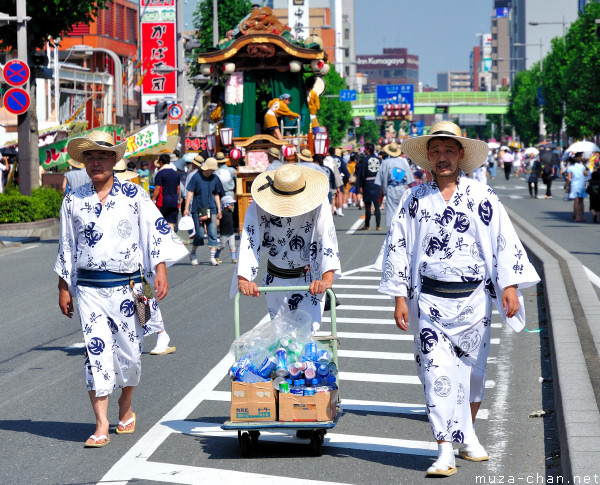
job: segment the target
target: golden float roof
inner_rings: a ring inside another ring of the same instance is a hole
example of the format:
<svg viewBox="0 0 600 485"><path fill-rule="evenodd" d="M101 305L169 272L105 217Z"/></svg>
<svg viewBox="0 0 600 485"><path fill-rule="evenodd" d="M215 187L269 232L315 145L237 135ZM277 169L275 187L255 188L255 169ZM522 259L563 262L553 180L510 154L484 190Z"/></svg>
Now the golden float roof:
<svg viewBox="0 0 600 485"><path fill-rule="evenodd" d="M290 61L295 60L305 63L315 60L322 60L327 61L327 53L321 49L301 47L289 41L284 36L273 34L246 34L236 39L228 46L222 49L201 53L198 58L198 64L210 64L226 62L232 62L236 64L236 70L257 69L270 69L287 68Z"/></svg>

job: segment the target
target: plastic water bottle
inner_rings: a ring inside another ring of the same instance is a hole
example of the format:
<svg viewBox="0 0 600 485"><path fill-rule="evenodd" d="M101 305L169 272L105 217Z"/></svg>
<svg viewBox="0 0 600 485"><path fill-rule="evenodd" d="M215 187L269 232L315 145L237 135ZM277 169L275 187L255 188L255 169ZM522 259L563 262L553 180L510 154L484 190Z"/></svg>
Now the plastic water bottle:
<svg viewBox="0 0 600 485"><path fill-rule="evenodd" d="M229 373L231 377L237 380L241 380L240 377L243 373L250 368L252 364L250 360L247 356L242 356L238 361L233 364Z"/></svg>
<svg viewBox="0 0 600 485"><path fill-rule="evenodd" d="M305 387L303 393L304 396L314 396L316 392L315 388L313 387Z"/></svg>
<svg viewBox="0 0 600 485"><path fill-rule="evenodd" d="M328 380L328 386L330 390L337 390L338 388L338 387L336 383L337 380L335 376L330 375L327 380Z"/></svg>
<svg viewBox="0 0 600 485"><path fill-rule="evenodd" d="M288 365L288 372L291 378L296 380L300 378L301 378L302 373L302 369L297 366L297 363L293 363Z"/></svg>
<svg viewBox="0 0 600 485"><path fill-rule="evenodd" d="M304 394L305 384L305 380L303 379L293 380L293 386L290 387L290 393L297 395L302 395Z"/></svg>
<svg viewBox="0 0 600 485"><path fill-rule="evenodd" d="M329 371L332 376L337 376L338 372L337 365L334 363L336 362L330 362L329 365Z"/></svg>
<svg viewBox="0 0 600 485"><path fill-rule="evenodd" d="M329 352L327 350L321 349L322 350L318 350L317 359L320 364L329 364L330 360L331 360Z"/></svg>
<svg viewBox="0 0 600 485"><path fill-rule="evenodd" d="M264 382L269 380L262 377L248 369L247 369L240 373L240 378L238 379L242 382L256 383L257 382Z"/></svg>
<svg viewBox="0 0 600 485"><path fill-rule="evenodd" d="M304 351L304 355L307 361L316 361L317 359L317 348L315 343L311 342L310 342L305 345Z"/></svg>
<svg viewBox="0 0 600 485"><path fill-rule="evenodd" d="M325 378L330 375L330 371L329 366L328 364L320 364L317 368L317 374L321 379Z"/></svg>

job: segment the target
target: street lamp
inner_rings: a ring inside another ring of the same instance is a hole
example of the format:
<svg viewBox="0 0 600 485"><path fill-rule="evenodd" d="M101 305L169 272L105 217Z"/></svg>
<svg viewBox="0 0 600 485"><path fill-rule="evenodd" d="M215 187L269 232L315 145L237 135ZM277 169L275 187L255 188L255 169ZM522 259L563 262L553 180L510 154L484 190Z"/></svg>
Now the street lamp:
<svg viewBox="0 0 600 485"><path fill-rule="evenodd" d="M555 21L545 22L531 21L527 23L532 26L545 25L562 25L563 29L563 35L565 34L566 26L567 23L564 16L562 16L562 21Z"/></svg>
<svg viewBox="0 0 600 485"><path fill-rule="evenodd" d="M540 76L541 81L543 70L543 43L541 39L539 43L514 43L512 44L514 47L539 46L540 50L540 58L539 62ZM539 130L540 141L544 141L546 134L543 110L543 104L540 104Z"/></svg>
<svg viewBox="0 0 600 485"><path fill-rule="evenodd" d="M115 80L115 113L117 120L116 120L119 125L122 121L123 115L123 89L122 82L123 84L122 66L121 61L115 52L104 48L93 47L85 45L76 45L66 50L73 52L82 52L88 54L95 52L101 52L110 56L113 61L115 72L114 78Z"/></svg>

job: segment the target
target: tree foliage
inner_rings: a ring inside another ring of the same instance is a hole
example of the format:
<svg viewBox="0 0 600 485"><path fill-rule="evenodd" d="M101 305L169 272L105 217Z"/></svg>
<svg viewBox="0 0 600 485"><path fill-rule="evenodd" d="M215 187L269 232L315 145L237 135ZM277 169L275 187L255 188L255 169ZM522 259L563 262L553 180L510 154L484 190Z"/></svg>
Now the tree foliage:
<svg viewBox="0 0 600 485"><path fill-rule="evenodd" d="M340 101L339 96L341 90L347 89L346 81L335 71L334 65L330 64L330 71L324 78L327 87L323 96L321 96L321 107L317 115L320 125L327 128L331 145L340 145L352 120L351 106L349 102L344 102Z"/></svg>
<svg viewBox="0 0 600 485"><path fill-rule="evenodd" d="M218 3L218 19L219 39L225 38L228 31L234 29L238 24L251 10L252 1L248 0L220 0ZM200 50L206 52L209 48L214 47L213 42L213 0L204 0L199 3L196 11L194 14L194 26L198 32L196 36L202 46Z"/></svg>
<svg viewBox="0 0 600 485"><path fill-rule="evenodd" d="M536 63L530 70L517 73L514 79L513 86L509 98L509 107L507 115L508 119L522 139L527 145L538 140L539 129L538 87L540 86L539 73L539 67Z"/></svg>
<svg viewBox="0 0 600 485"><path fill-rule="evenodd" d="M362 137L365 142L370 142L376 144L380 137L380 127L375 120L371 120L361 119L361 125L355 128L355 137L358 142Z"/></svg>
<svg viewBox="0 0 600 485"><path fill-rule="evenodd" d="M564 114L564 102L566 98L566 65L565 60L567 51L564 37L557 37L552 40L552 47L543 61L542 84L542 89L544 100L543 110L547 133L557 135L560 133Z"/></svg>

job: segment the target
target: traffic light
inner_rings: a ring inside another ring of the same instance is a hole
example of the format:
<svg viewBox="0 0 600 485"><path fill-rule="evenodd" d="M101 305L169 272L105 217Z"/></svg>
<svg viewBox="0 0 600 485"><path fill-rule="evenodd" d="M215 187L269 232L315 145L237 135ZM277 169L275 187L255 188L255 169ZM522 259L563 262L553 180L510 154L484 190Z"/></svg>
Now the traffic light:
<svg viewBox="0 0 600 485"><path fill-rule="evenodd" d="M169 105L167 102L163 101L158 101L156 105L155 106L155 116L157 120L164 120L168 119L168 111Z"/></svg>

